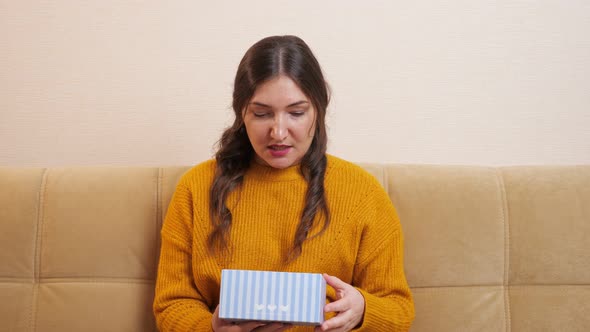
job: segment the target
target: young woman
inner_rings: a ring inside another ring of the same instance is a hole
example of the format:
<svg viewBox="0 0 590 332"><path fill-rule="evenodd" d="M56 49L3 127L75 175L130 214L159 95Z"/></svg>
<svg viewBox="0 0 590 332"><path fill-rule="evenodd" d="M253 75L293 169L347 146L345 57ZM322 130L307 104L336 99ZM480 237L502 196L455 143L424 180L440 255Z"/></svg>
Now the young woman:
<svg viewBox="0 0 590 332"><path fill-rule="evenodd" d="M182 177L170 203L161 234L162 243L153 311L160 331L280 331L291 328L295 331L306 331L315 328L293 327L275 323L248 322L236 324L219 319L218 309L221 269L239 269L323 273L327 284L326 321L316 331L406 331L414 318L414 306L403 268L403 235L396 212L387 194L375 179L359 167L326 153L327 140L325 118L329 92L319 64L307 45L296 36L275 36L260 40L247 51L239 65L235 79L233 97L234 123L222 135L215 159L195 166Z"/></svg>

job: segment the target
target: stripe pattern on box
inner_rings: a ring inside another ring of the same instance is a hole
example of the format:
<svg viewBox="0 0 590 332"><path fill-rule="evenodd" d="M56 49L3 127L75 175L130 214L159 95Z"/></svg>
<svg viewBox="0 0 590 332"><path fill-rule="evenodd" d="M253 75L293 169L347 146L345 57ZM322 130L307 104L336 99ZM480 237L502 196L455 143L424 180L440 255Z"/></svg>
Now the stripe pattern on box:
<svg viewBox="0 0 590 332"><path fill-rule="evenodd" d="M323 307L325 303L326 282L321 274L242 270L222 270L219 318L237 321L249 320L262 321L275 321L292 323L298 325L320 325L324 320Z"/></svg>

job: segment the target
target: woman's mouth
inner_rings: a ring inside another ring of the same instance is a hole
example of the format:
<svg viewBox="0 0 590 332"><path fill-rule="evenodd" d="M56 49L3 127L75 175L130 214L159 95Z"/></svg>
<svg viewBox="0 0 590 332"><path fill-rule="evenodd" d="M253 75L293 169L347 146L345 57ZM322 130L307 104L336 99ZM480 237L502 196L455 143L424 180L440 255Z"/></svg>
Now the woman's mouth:
<svg viewBox="0 0 590 332"><path fill-rule="evenodd" d="M268 147L270 154L274 157L280 157L284 156L291 150L291 146L285 145L270 145Z"/></svg>

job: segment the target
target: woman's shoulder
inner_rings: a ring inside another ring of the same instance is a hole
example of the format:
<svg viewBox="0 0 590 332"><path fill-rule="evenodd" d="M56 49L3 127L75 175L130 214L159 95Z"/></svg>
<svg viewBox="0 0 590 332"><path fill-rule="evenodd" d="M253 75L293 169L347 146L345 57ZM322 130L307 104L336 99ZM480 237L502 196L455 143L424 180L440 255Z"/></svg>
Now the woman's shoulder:
<svg viewBox="0 0 590 332"><path fill-rule="evenodd" d="M369 172L357 164L332 155L327 154L327 162L326 179L331 181L344 182L352 186L359 187L367 187L373 188L376 186L381 187L380 182Z"/></svg>
<svg viewBox="0 0 590 332"><path fill-rule="evenodd" d="M212 181L215 173L216 163L215 159L209 159L193 166L184 173L180 179L179 184L183 185L189 188L193 188L197 185L202 184L208 186Z"/></svg>

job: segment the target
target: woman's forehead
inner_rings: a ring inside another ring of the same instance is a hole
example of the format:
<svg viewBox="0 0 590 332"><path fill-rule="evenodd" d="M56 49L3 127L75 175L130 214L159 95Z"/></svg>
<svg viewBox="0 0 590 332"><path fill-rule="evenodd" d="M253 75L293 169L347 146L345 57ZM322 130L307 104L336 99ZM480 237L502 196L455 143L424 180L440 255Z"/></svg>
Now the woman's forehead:
<svg viewBox="0 0 590 332"><path fill-rule="evenodd" d="M256 90L250 101L251 104L264 105L274 107L286 107L293 104L304 102L309 102L308 98L294 81L290 78L283 75L271 79L261 84Z"/></svg>

